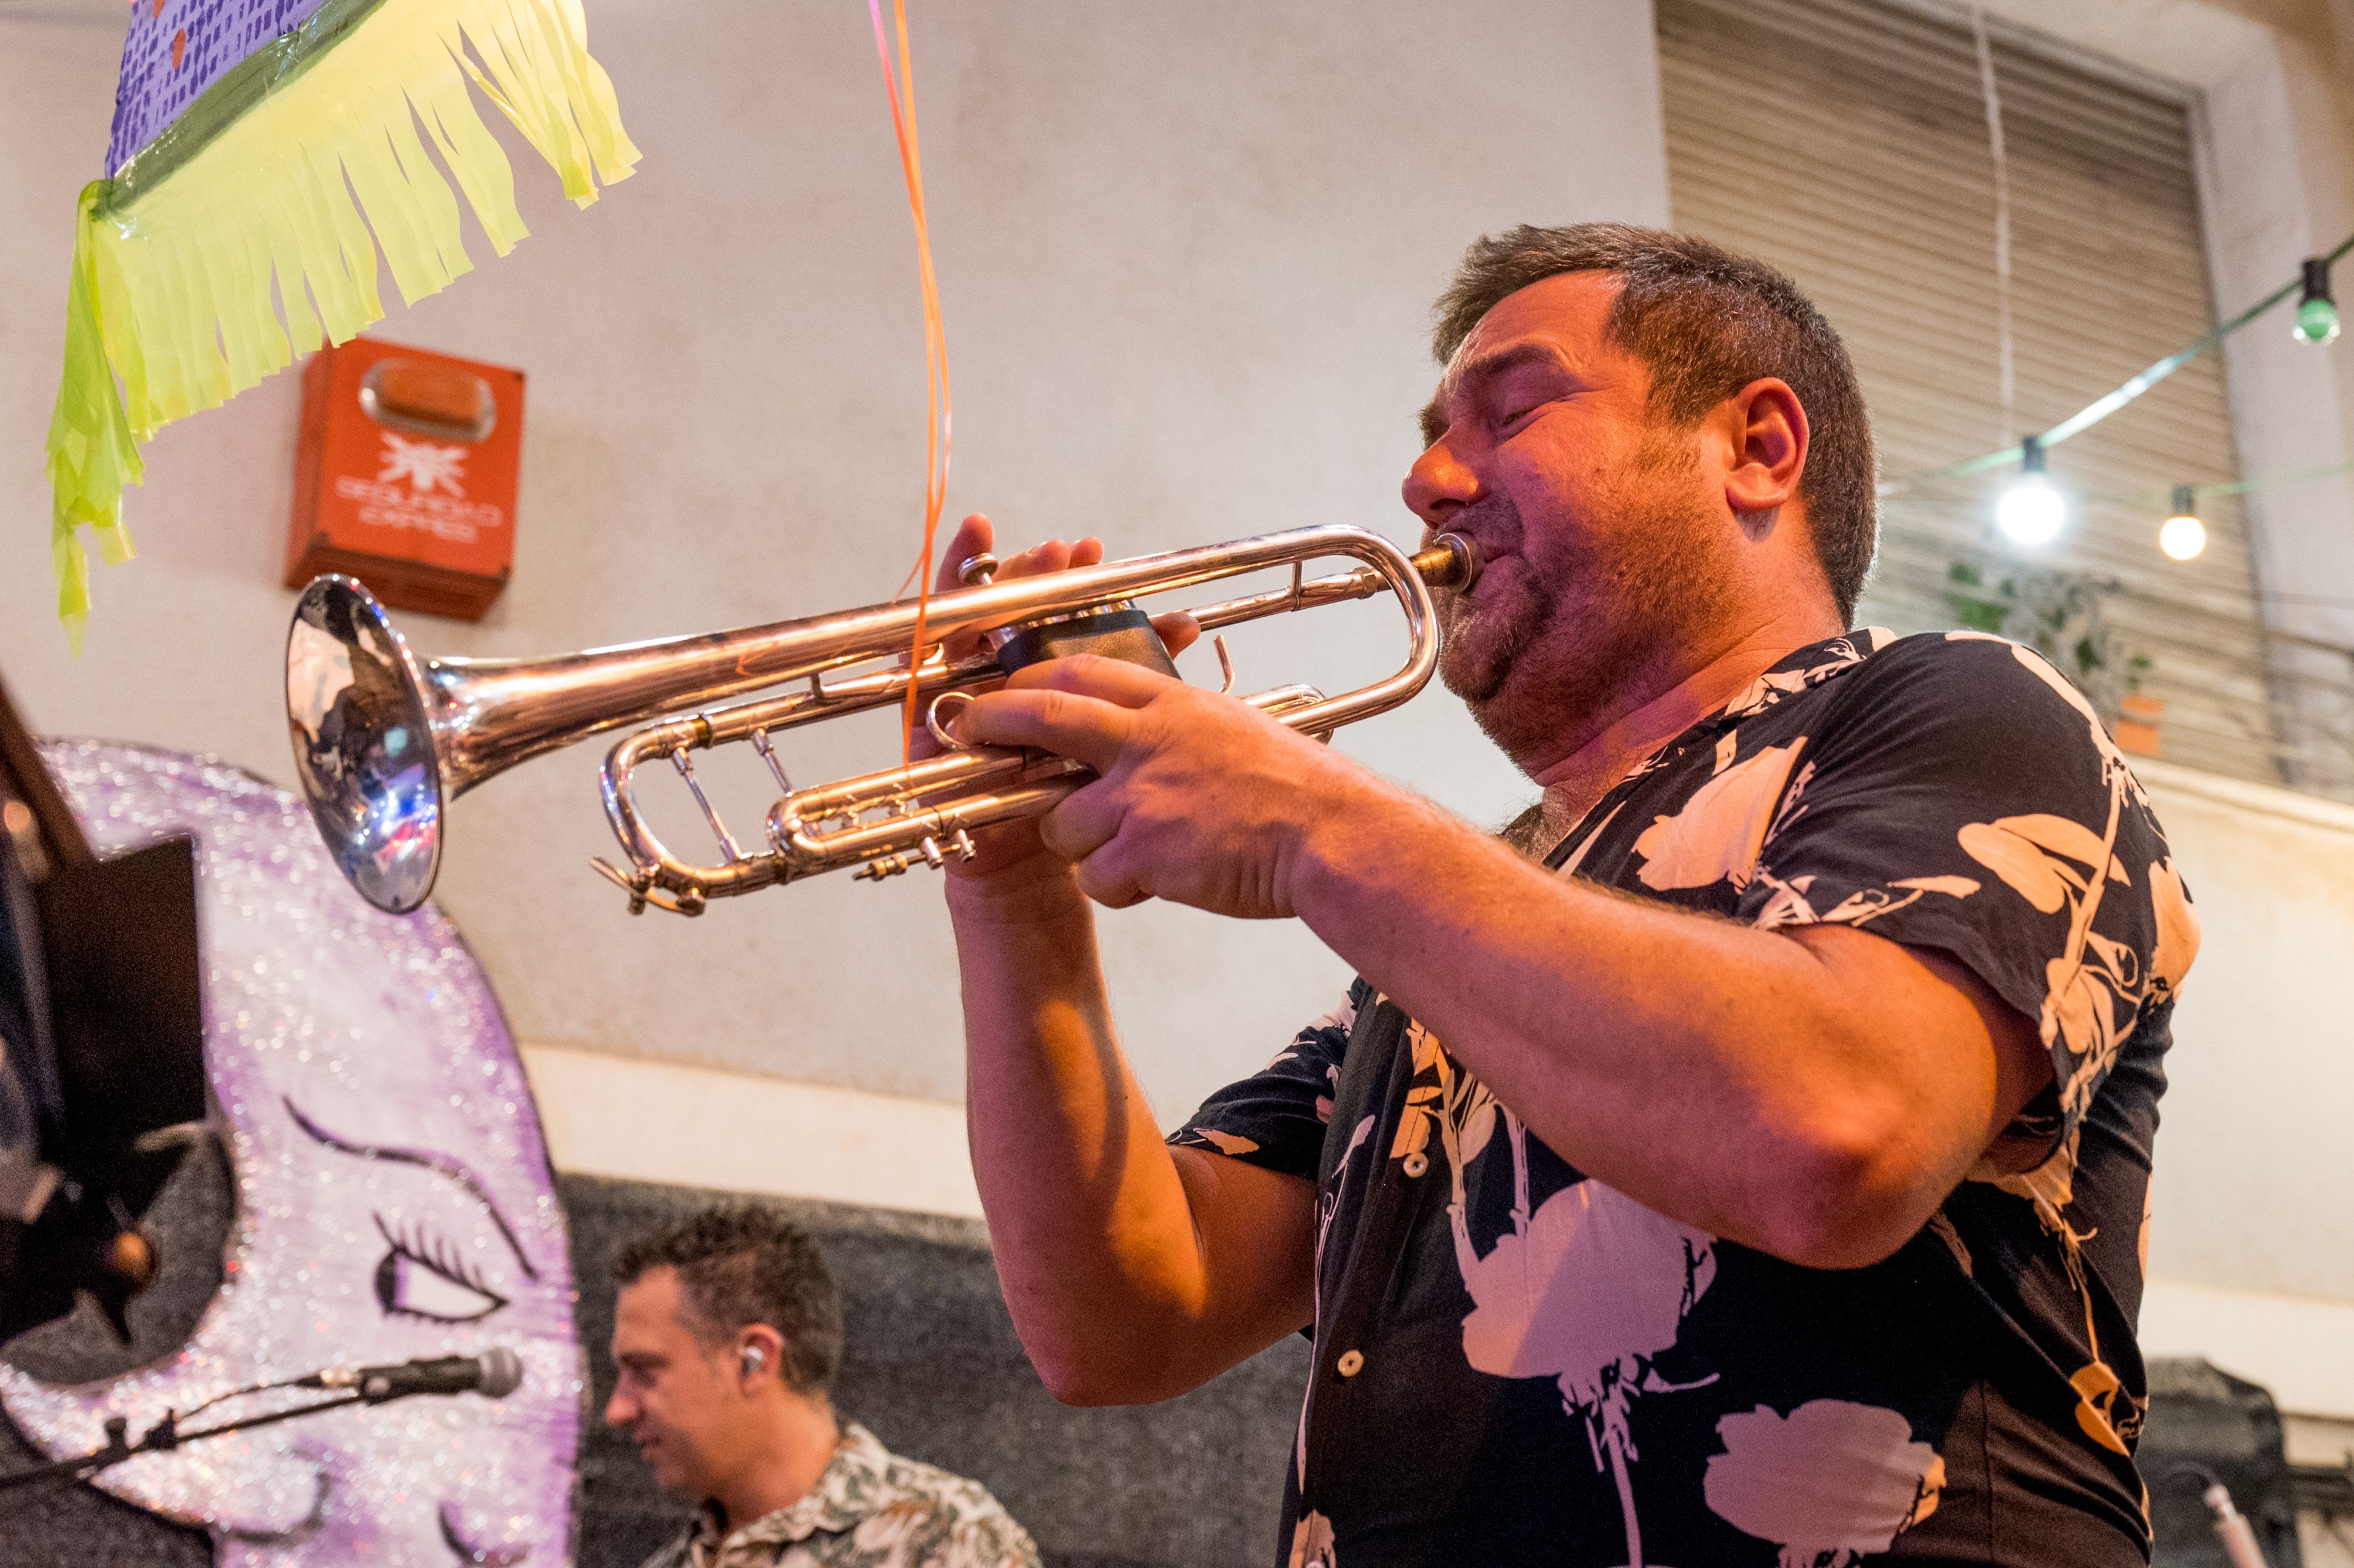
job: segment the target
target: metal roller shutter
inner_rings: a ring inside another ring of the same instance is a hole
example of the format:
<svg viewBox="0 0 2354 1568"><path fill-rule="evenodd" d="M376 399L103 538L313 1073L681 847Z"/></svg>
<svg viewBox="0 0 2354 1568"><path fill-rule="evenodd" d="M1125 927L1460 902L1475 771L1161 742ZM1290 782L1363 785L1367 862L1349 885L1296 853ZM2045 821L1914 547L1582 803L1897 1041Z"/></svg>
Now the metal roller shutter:
<svg viewBox="0 0 2354 1568"><path fill-rule="evenodd" d="M1657 0L1657 13L1673 215L1677 225L1779 265L1812 294L1848 341L1873 415L1883 477L1893 478L1967 459L2054 423L2214 324L2187 107L2041 52L2017 34L1993 33L2011 205L2017 429L2003 429L1999 397L1993 168L1976 47L1966 22L1868 0ZM2178 564L2159 554L2155 538L2173 484L2229 482L2239 477L2221 356L2208 355L2115 417L2048 453L2052 476L2072 500L2067 533L2031 556L2005 545L1990 524L1999 471L1884 498L1881 560L1861 616L1904 631L1954 625L1952 567L1975 565L1989 581L2037 565L2092 578L2118 644L2152 660L2141 689L2167 699L2163 747L2168 758L2236 776L2276 780L2282 770L2245 519L2235 496L2201 503L2211 541L2200 558Z"/></svg>

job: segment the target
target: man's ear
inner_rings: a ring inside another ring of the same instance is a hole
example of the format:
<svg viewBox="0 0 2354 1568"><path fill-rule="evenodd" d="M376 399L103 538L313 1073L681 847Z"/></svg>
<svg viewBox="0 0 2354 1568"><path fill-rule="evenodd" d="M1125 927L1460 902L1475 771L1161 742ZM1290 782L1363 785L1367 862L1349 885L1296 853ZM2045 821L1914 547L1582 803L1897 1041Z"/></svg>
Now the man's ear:
<svg viewBox="0 0 2354 1568"><path fill-rule="evenodd" d="M736 1369L739 1383L748 1392L768 1380L781 1378L783 1373L782 1338L775 1329L764 1324L752 1324L742 1330L737 1337Z"/></svg>
<svg viewBox="0 0 2354 1568"><path fill-rule="evenodd" d="M1795 392L1778 377L1764 377L1745 385L1719 406L1717 419L1725 439L1725 496L1729 507L1745 524L1761 524L1798 496L1809 441L1807 416Z"/></svg>

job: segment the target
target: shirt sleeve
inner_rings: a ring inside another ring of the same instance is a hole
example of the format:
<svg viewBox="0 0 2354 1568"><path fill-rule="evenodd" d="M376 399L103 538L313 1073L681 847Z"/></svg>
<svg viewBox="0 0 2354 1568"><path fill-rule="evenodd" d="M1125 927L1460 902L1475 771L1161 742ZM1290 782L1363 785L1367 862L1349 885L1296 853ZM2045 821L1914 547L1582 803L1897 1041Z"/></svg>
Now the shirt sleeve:
<svg viewBox="0 0 2354 1568"><path fill-rule="evenodd" d="M1214 1093L1167 1140L1172 1146L1206 1149L1258 1166L1315 1181L1341 1065L1360 1010L1375 1005L1371 986L1359 978L1341 1007L1309 1024L1261 1071Z"/></svg>
<svg viewBox="0 0 2354 1568"><path fill-rule="evenodd" d="M1906 638L1867 662L1800 758L1765 840L1739 912L1763 927L1840 923L1952 957L2036 1025L2052 1063L2059 1114L2023 1128L2056 1140L2072 1132L2146 1012L2170 1003L2198 944L2190 902L2147 796L2087 701L2050 665L2026 647L1969 632Z"/></svg>
<svg viewBox="0 0 2354 1568"><path fill-rule="evenodd" d="M960 1521L952 1532L945 1551L927 1561L923 1568L1040 1568L1041 1559L1034 1541L1024 1530L1009 1516L1000 1511Z"/></svg>

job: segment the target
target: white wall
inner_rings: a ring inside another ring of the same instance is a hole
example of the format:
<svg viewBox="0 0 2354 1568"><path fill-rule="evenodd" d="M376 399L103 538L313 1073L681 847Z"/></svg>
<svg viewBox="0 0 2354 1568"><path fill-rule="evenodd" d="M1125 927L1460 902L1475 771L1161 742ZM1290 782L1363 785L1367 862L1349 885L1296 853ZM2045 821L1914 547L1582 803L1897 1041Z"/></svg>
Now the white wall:
<svg viewBox="0 0 2354 1568"><path fill-rule="evenodd" d="M1430 381L1426 311L1466 241L1516 220L1664 219L1664 174L1648 8L1605 0L1455 5L1327 6L1232 1L1166 9L1049 5L916 8L915 57L928 185L957 397L951 511L988 509L1014 537L1100 532L1121 555L1333 520L1415 535L1396 493ZM909 222L864 6L591 0L591 44L613 74L643 168L586 213L564 204L545 169L517 162L532 238L377 332L525 368L531 377L514 583L482 627L413 620L423 651L530 654L832 609L888 597L917 546L923 460L921 335ZM0 16L0 512L17 520L0 562L0 665L38 726L212 751L283 781L281 561L298 396L290 376L163 433L128 511L142 558L100 577L87 655L69 659L50 611L40 445L57 366L73 199L103 150L122 23L116 5L52 1ZM961 1097L961 1042L947 930L928 874L879 888L839 876L681 919L631 919L585 860L610 851L588 748L531 764L458 804L440 897L479 949L525 1037L940 1101ZM1299 927L1246 927L1157 907L1105 920L1122 1022L1146 1085L1172 1118L1331 1004L1347 977ZM1435 694L1343 744L1476 817L1500 818L1519 799L1515 778L1447 697ZM1248 684L1386 674L1396 639L1373 611L1235 645ZM882 730L801 749L807 776L881 765L896 747Z"/></svg>
<svg viewBox="0 0 2354 1568"><path fill-rule="evenodd" d="M2199 1353L2271 1387L2286 1409L2354 1417L2354 1143L2347 1134L2354 1102L2354 1026L2347 1018L2342 980L2354 935L2354 809L2155 764L2142 768L2198 911L2202 944L2178 1009L2158 1144L2148 1249L2152 1287L2144 1319L2145 1351L2153 1354Z"/></svg>

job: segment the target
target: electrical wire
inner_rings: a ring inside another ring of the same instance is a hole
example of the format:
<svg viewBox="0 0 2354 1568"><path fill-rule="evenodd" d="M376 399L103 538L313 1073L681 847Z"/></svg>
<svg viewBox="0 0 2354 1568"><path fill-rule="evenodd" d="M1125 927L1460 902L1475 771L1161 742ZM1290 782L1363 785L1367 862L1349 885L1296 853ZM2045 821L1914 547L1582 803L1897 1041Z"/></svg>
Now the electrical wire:
<svg viewBox="0 0 2354 1568"><path fill-rule="evenodd" d="M2239 495L2269 490L2274 487L2345 475L2354 471L2354 461L2342 461L2289 473L2255 478L2153 488L2137 492L2083 494L2079 499L2086 504L2135 508L2169 504L2179 489L2188 489L2195 498ZM1884 502L1909 503L1926 499L1899 493L1880 497Z"/></svg>
<svg viewBox="0 0 2354 1568"><path fill-rule="evenodd" d="M2044 450L2062 443L2112 415L2264 313L2302 291L2304 281L2301 275L2229 320L2214 327L2180 350L2159 360L2061 422L2042 432L2036 440ZM1896 495L1919 486L2023 461L2024 443L2016 443L1967 461L1881 482L1878 493L1882 497ZM2349 235L2322 259L2333 264L2354 249L2354 235Z"/></svg>
<svg viewBox="0 0 2354 1568"><path fill-rule="evenodd" d="M2251 493L2281 485L2343 475L2354 471L2354 461L2344 461L2291 473L2253 479L2187 485L2196 498ZM2130 506L2162 504L2171 502L2174 487L2135 493L2085 496L2088 502Z"/></svg>
<svg viewBox="0 0 2354 1568"><path fill-rule="evenodd" d="M228 1390L175 1414L178 1420L184 1421L230 1399L301 1386L305 1380L301 1376Z"/></svg>

